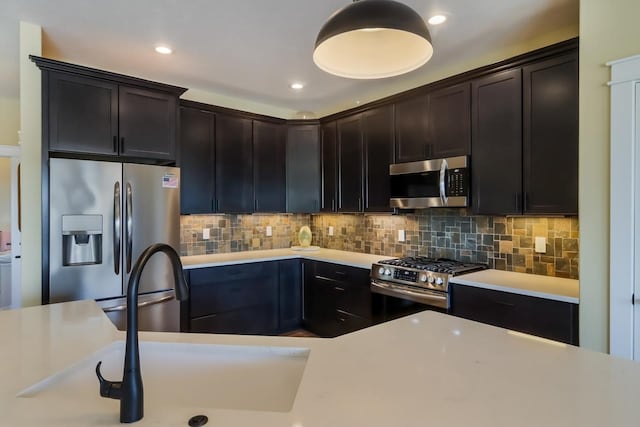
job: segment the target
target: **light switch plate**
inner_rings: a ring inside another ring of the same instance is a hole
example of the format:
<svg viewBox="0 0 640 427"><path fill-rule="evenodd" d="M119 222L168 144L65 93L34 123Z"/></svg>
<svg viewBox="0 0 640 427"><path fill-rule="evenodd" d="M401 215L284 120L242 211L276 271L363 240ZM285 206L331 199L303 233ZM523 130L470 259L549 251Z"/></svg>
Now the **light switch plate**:
<svg viewBox="0 0 640 427"><path fill-rule="evenodd" d="M399 230L398 231L398 241L400 242L404 242L405 240L405 230L401 230L403 229Z"/></svg>
<svg viewBox="0 0 640 427"><path fill-rule="evenodd" d="M266 235L267 237L271 237L272 235L272 227L270 226L266 226Z"/></svg>
<svg viewBox="0 0 640 427"><path fill-rule="evenodd" d="M536 236L535 239L535 252L538 253L545 253L546 251L546 238L544 237Z"/></svg>
<svg viewBox="0 0 640 427"><path fill-rule="evenodd" d="M208 228L203 228L202 230L203 240L208 240L210 237L210 229Z"/></svg>
<svg viewBox="0 0 640 427"><path fill-rule="evenodd" d="M329 226L328 230L328 234L329 236L333 236L334 234L334 228L333 226Z"/></svg>

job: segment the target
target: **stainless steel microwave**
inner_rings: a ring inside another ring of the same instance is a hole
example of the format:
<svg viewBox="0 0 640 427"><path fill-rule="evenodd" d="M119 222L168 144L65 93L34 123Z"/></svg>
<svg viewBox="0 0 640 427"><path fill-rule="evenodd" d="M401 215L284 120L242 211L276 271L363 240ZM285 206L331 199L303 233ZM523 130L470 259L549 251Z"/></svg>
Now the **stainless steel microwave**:
<svg viewBox="0 0 640 427"><path fill-rule="evenodd" d="M396 164L390 165L391 194L390 207L409 209L439 207L465 207L469 205L470 177L468 166L470 161L468 156L454 157Z"/></svg>

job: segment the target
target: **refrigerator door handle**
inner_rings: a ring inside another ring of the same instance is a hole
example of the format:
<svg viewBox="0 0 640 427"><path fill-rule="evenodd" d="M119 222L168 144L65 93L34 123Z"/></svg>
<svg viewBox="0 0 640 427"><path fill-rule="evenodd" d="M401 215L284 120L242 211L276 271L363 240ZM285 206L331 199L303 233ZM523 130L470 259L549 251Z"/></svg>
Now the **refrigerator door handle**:
<svg viewBox="0 0 640 427"><path fill-rule="evenodd" d="M127 268L126 272L130 273L131 269L132 255L132 243L133 233L132 226L133 228L132 220L133 213L132 198L132 188L130 183L127 183L126 188L126 208L125 206L126 214L126 260Z"/></svg>
<svg viewBox="0 0 640 427"><path fill-rule="evenodd" d="M174 299L174 295L172 294L154 300L138 303L138 308L141 308L165 302ZM103 312L112 312L125 311L128 305L124 304L125 305L120 305L116 306L103 308Z"/></svg>
<svg viewBox="0 0 640 427"><path fill-rule="evenodd" d="M117 181L114 186L114 209L113 232L113 241L114 271L116 275L120 275L120 266L121 262L120 258L121 238L121 199L120 182Z"/></svg>

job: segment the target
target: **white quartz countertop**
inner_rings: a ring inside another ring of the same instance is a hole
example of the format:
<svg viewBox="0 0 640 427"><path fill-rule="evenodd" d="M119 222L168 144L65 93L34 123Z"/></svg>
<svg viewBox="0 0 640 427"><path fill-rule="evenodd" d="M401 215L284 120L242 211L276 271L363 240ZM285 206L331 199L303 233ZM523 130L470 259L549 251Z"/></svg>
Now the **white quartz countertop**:
<svg viewBox="0 0 640 427"><path fill-rule="evenodd" d="M480 271L451 278L451 283L459 284L494 290L507 292L577 304L579 303L579 280L505 271L492 269Z"/></svg>
<svg viewBox="0 0 640 427"><path fill-rule="evenodd" d="M257 262L299 258L328 262L360 268L370 269L372 264L383 259L392 259L393 257L360 253L330 249L319 248L316 250L307 250L303 251L288 249L275 249L237 252L216 254L187 256L181 257L184 269L189 269Z"/></svg>
<svg viewBox="0 0 640 427"><path fill-rule="evenodd" d="M184 426L194 414L206 414L210 420L208 426L243 427L250 426L273 427L420 427L431 426L522 427L557 426L567 427L638 426L637 404L640 387L640 364L562 344L547 341L435 312L427 311L333 339L160 333L140 333L141 339L147 341L202 343L224 345L308 348L308 360L291 409L285 412L230 409L169 404L145 407L145 416L136 426ZM0 312L0 335L4 342L0 349L0 426L36 427L118 426L119 405L117 401L98 397L98 383L78 399L70 400L61 397L54 401L37 396L16 397L21 390L89 356L122 337L93 301L82 301ZM168 364L167 370L179 371L180 367ZM223 386L212 380L210 389Z"/></svg>

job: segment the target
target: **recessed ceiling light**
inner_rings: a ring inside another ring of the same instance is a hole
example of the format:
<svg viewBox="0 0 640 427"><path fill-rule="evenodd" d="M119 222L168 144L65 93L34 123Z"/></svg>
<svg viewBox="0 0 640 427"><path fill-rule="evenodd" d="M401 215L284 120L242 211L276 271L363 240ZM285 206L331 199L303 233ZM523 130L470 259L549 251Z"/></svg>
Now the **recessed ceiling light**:
<svg viewBox="0 0 640 427"><path fill-rule="evenodd" d="M163 45L160 45L155 47L155 51L158 53L167 55L172 53L172 49L168 47Z"/></svg>
<svg viewBox="0 0 640 427"><path fill-rule="evenodd" d="M445 22L447 18L443 15L435 15L430 18L429 17L428 23L432 25L437 25L441 24Z"/></svg>
<svg viewBox="0 0 640 427"><path fill-rule="evenodd" d="M290 88L297 90L299 90L303 88L305 86L301 83L295 82L290 85Z"/></svg>

